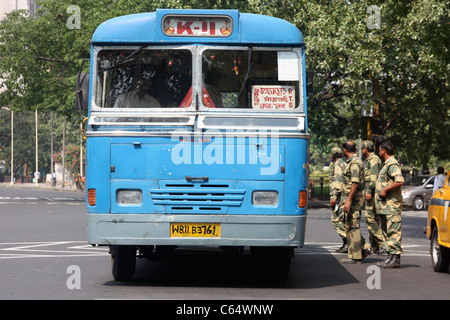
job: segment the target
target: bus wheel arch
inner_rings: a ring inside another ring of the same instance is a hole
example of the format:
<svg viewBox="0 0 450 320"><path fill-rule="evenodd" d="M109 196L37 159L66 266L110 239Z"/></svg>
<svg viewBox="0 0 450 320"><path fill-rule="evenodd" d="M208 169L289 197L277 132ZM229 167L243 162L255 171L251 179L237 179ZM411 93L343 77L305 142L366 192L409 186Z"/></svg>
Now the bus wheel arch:
<svg viewBox="0 0 450 320"><path fill-rule="evenodd" d="M435 272L447 272L450 264L450 249L444 246L438 244L438 240L439 234L437 226L434 226L431 233L430 251L432 262L433 267Z"/></svg>

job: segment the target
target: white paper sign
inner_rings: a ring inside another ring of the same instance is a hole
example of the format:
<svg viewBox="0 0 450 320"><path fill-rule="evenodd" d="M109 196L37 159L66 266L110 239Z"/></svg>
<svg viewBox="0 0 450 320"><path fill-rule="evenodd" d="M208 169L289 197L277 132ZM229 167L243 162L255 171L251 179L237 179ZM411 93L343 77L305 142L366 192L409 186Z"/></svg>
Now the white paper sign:
<svg viewBox="0 0 450 320"><path fill-rule="evenodd" d="M258 86L252 86L252 106L254 109L279 110L291 110L295 108L295 86L265 85Z"/></svg>
<svg viewBox="0 0 450 320"><path fill-rule="evenodd" d="M295 52L278 52L278 81L299 81L299 58Z"/></svg>

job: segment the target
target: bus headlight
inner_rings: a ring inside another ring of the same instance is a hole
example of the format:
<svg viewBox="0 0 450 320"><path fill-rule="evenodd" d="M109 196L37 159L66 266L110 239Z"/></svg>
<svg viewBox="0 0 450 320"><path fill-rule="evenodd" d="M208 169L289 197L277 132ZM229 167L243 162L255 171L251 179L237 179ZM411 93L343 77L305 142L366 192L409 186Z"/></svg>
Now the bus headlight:
<svg viewBox="0 0 450 320"><path fill-rule="evenodd" d="M278 203L278 192L276 191L254 191L252 195L252 201L253 205L263 205L276 206Z"/></svg>
<svg viewBox="0 0 450 320"><path fill-rule="evenodd" d="M131 204L140 204L142 201L142 192L141 190L133 189L118 189L116 195L117 203L120 204L126 205Z"/></svg>

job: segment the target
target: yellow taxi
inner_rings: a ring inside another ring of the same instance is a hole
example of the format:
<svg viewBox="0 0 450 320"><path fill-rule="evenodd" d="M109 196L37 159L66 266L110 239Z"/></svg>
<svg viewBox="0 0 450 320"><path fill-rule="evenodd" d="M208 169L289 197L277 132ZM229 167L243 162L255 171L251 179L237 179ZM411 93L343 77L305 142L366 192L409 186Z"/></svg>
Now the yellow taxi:
<svg viewBox="0 0 450 320"><path fill-rule="evenodd" d="M450 170L447 174L443 187L435 191L430 201L428 212L428 218L426 230L426 235L429 240L430 238L430 251L433 267L436 272L447 272L450 264L450 234L449 230L450 224Z"/></svg>

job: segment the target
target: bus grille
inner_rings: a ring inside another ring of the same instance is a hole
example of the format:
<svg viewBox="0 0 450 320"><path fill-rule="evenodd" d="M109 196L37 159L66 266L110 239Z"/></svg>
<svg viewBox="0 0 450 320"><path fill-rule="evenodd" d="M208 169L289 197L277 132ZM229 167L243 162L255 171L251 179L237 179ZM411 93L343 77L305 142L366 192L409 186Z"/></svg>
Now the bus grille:
<svg viewBox="0 0 450 320"><path fill-rule="evenodd" d="M231 189L229 185L225 184L201 184L197 185L191 184L171 184L167 183L164 189L150 189L150 195L154 205L164 205L167 213L191 213L214 214L226 214L229 206L241 206L244 197L245 189Z"/></svg>

